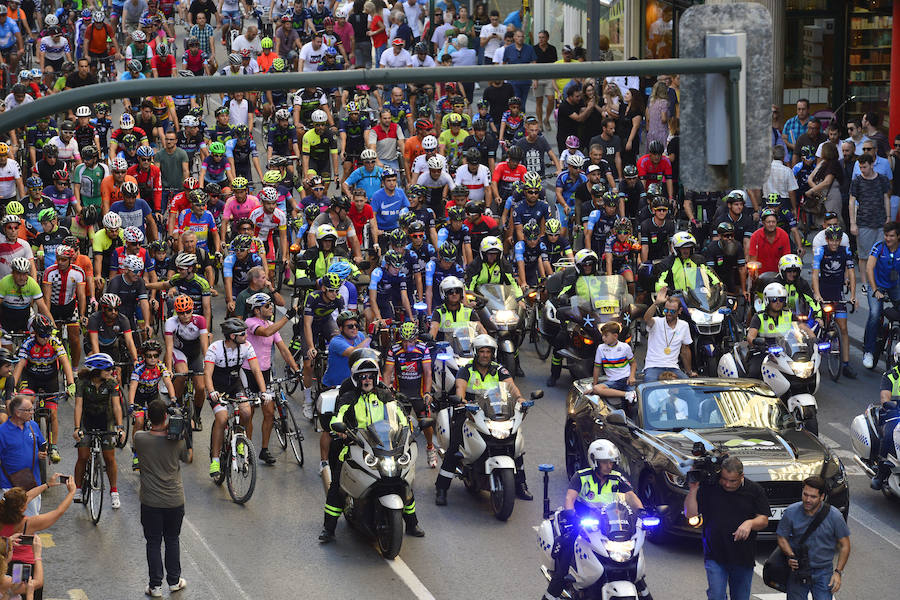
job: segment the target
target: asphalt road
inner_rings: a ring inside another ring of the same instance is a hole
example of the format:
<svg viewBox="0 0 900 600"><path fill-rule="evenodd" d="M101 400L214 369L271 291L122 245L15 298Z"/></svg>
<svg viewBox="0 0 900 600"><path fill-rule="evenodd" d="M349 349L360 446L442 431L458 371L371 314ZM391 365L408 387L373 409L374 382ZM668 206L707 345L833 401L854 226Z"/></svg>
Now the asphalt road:
<svg viewBox="0 0 900 600"><path fill-rule="evenodd" d="M205 450L209 428L197 437L197 461L183 469L187 501L181 540L183 572L189 587L175 595L184 600L225 600L364 597L373 600L476 598L540 598L546 584L539 572L540 556L534 529L541 519L541 479L536 465L550 462L558 467L550 478L552 505L561 504L566 484L562 436L569 379L565 376L530 412L524 426L527 438L526 467L535 502L518 502L510 520L502 524L492 516L486 496L472 497L457 480L451 488L447 508L433 505L433 484L436 472L427 468L421 451L415 488L420 523L428 535L421 539L406 537L398 560L381 560L371 542L340 522L337 543L321 547L316 539L322 524L324 493L317 473L318 437L304 424L307 465L300 469L292 458L273 448L278 463L271 467L261 466L254 496L244 507L232 503L224 487L216 488L208 477ZM46 598L82 600L143 598L147 575L138 501L138 475L130 470L130 453L125 449L118 454L122 508L113 512L106 501L99 525L93 526L84 507L74 504L45 537ZM821 438L838 449L850 476L852 553L839 598L896 598L900 578L895 567L900 544L900 505L869 489L868 480L851 461L848 427L852 418L878 397L879 372L861 372L858 381L823 382L817 395ZM661 546L645 546L649 587L657 599L694 600L705 597L706 586L699 540L680 540ZM526 376L519 384L524 392L542 388L550 367L527 346L521 351ZM765 586L758 575L753 582L754 598L784 598ZM60 430L66 440L72 424L72 406L60 407ZM75 450L63 444L60 472L72 473ZM58 487L44 495L45 511L56 505L63 494ZM863 314L852 315L851 336L861 341ZM758 546L759 566L771 549L771 544ZM211 423L209 408L204 409L205 424ZM858 347L853 349L855 364L860 362ZM214 300L216 309L222 309L222 298ZM114 116L117 120L121 105L114 105Z"/></svg>

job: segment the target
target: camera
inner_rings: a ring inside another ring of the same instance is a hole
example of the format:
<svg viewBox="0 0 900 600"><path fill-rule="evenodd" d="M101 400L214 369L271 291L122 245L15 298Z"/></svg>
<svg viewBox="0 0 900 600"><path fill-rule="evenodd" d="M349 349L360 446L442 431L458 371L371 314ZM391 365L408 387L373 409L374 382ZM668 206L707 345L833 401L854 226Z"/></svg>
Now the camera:
<svg viewBox="0 0 900 600"><path fill-rule="evenodd" d="M728 453L717 449L710 453L702 442L698 441L693 444L692 451L693 458L684 465L691 467L687 474L687 481L690 483L697 482L702 484L709 483L714 483L718 478L722 468L722 462L728 457Z"/></svg>
<svg viewBox="0 0 900 600"><path fill-rule="evenodd" d="M168 418L166 434L167 439L175 441L184 438L186 430L186 420L181 409L175 405L170 405L167 409Z"/></svg>

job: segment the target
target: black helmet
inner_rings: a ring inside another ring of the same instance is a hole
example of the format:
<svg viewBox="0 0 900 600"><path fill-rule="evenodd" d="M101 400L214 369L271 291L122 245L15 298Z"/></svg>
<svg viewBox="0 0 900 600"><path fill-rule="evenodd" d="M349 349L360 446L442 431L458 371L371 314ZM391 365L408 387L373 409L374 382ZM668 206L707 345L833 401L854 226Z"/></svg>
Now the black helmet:
<svg viewBox="0 0 900 600"><path fill-rule="evenodd" d="M211 182L204 185L204 190L208 196L219 196L221 193L221 186L216 183Z"/></svg>
<svg viewBox="0 0 900 600"><path fill-rule="evenodd" d="M411 236L414 233L424 233L426 228L424 223L420 220L414 220L409 224L408 228L408 232Z"/></svg>
<svg viewBox="0 0 900 600"><path fill-rule="evenodd" d="M99 222L99 211L97 206L90 205L83 208L81 214L81 222L85 227L95 225Z"/></svg>
<svg viewBox="0 0 900 600"><path fill-rule="evenodd" d="M733 224L728 222L722 222L717 226L716 230L719 235L724 235L731 234L733 235L735 231Z"/></svg>
<svg viewBox="0 0 900 600"><path fill-rule="evenodd" d="M617 195L611 192L607 192L603 194L604 206L611 207L618 207L619 201Z"/></svg>
<svg viewBox="0 0 900 600"><path fill-rule="evenodd" d="M351 200L345 196L336 196L332 198L330 205L331 208L349 210L351 206Z"/></svg>
<svg viewBox="0 0 900 600"><path fill-rule="evenodd" d="M145 354L149 352L161 352L161 346L158 340L154 339L147 339L141 346L141 353Z"/></svg>
<svg viewBox="0 0 900 600"><path fill-rule="evenodd" d="M590 186L590 192L592 196L601 197L606 194L607 188L605 184L601 183L596 183Z"/></svg>
<svg viewBox="0 0 900 600"><path fill-rule="evenodd" d="M414 53L418 54L421 53L427 53L428 49L427 45L423 42L418 42L414 47Z"/></svg>
<svg viewBox="0 0 900 600"><path fill-rule="evenodd" d="M12 364L17 361L9 350L5 348L0 347L0 366L7 364Z"/></svg>
<svg viewBox="0 0 900 600"><path fill-rule="evenodd" d="M520 98L516 96L513 96L509 98L508 103L507 101L508 106L518 105L521 106L522 102L521 98Z"/></svg>
<svg viewBox="0 0 900 600"><path fill-rule="evenodd" d="M649 143L648 150L649 154L663 154L664 148L662 142L658 140L654 140Z"/></svg>
<svg viewBox="0 0 900 600"><path fill-rule="evenodd" d="M439 249L439 257L449 262L454 262L458 255L458 251L457 246L450 242L444 242Z"/></svg>
<svg viewBox="0 0 900 600"><path fill-rule="evenodd" d="M481 158L481 153L478 149L473 147L466 150L465 154L465 158L468 163L472 164L476 164L480 162Z"/></svg>
<svg viewBox="0 0 900 600"><path fill-rule="evenodd" d="M465 205L465 210L466 214L484 214L485 210L485 206L482 202L475 200L469 200Z"/></svg>
<svg viewBox="0 0 900 600"><path fill-rule="evenodd" d="M652 198L651 203L651 207L654 211L659 208L666 208L667 210L670 208L669 203L666 198L657 196Z"/></svg>
<svg viewBox="0 0 900 600"><path fill-rule="evenodd" d="M456 196L469 196L469 189L464 185L459 184L453 187L451 191L451 195Z"/></svg>
<svg viewBox="0 0 900 600"><path fill-rule="evenodd" d="M826 240L836 240L840 241L843 237L843 231L839 226L835 225L831 225L825 229L825 236Z"/></svg>
<svg viewBox="0 0 900 600"><path fill-rule="evenodd" d="M447 211L448 217L451 221L461 221L465 219L465 209L457 205L454 205L449 207Z"/></svg>
<svg viewBox="0 0 900 600"><path fill-rule="evenodd" d="M225 319L220 326L223 334L226 339L230 339L230 336L242 333L247 330L247 325L240 319L232 316L231 318Z"/></svg>
<svg viewBox="0 0 900 600"><path fill-rule="evenodd" d="M634 178L638 177L638 171L635 165L630 164L625 166L623 170L625 178Z"/></svg>
<svg viewBox="0 0 900 600"><path fill-rule="evenodd" d="M306 218L308 222L312 223L321 213L319 206L315 204L310 204L305 206L303 210Z"/></svg>
<svg viewBox="0 0 900 600"><path fill-rule="evenodd" d="M89 145L84 147L81 151L81 156L83 160L90 160L98 158L99 154L98 149L93 145Z"/></svg>
<svg viewBox="0 0 900 600"><path fill-rule="evenodd" d="M524 152L522 148L518 146L512 146L507 152L507 159L511 159L515 160L520 161L524 158Z"/></svg>

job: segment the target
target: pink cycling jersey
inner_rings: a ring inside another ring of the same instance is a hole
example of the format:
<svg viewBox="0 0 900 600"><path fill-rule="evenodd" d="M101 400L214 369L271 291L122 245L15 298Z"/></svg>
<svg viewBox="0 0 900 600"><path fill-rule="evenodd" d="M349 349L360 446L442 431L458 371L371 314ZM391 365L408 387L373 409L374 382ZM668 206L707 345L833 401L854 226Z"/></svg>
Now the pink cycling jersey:
<svg viewBox="0 0 900 600"><path fill-rule="evenodd" d="M267 321L257 317L251 317L245 320L247 327L247 340L251 345L255 351L259 366L262 371L270 370L272 362L272 355L274 344L282 341L281 335L277 332L271 336L266 336L256 335L255 332L259 327L265 327L271 324L271 321ZM250 369L249 362L245 360L242 366L246 369Z"/></svg>
<svg viewBox="0 0 900 600"><path fill-rule="evenodd" d="M234 196L229 197L225 204L223 215L223 219L233 220L249 218L253 210L261 206L261 204L257 196L248 194L245 201L239 204Z"/></svg>

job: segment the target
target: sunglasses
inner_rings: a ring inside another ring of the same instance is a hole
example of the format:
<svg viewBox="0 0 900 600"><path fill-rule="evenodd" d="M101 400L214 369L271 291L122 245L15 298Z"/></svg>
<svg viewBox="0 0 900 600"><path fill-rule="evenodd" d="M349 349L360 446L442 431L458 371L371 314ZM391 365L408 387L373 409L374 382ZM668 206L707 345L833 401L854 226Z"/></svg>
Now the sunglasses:
<svg viewBox="0 0 900 600"><path fill-rule="evenodd" d="M665 314L673 314L677 313L677 309L665 308L663 310L664 315Z"/></svg>
<svg viewBox="0 0 900 600"><path fill-rule="evenodd" d="M785 303L787 299L786 297L777 297L771 299L771 302L776 302Z"/></svg>
<svg viewBox="0 0 900 600"><path fill-rule="evenodd" d="M114 170L113 173L118 174L125 174L128 172L125 170Z"/></svg>
<svg viewBox="0 0 900 600"><path fill-rule="evenodd" d="M458 289L450 289L452 290L448 290L447 295L454 294L462 294L462 290Z"/></svg>
<svg viewBox="0 0 900 600"><path fill-rule="evenodd" d="M146 359L158 359L160 355L157 353L149 353L144 355Z"/></svg>
<svg viewBox="0 0 900 600"><path fill-rule="evenodd" d="M313 186L312 191L322 191L322 192L326 189L323 187L314 187Z"/></svg>
<svg viewBox="0 0 900 600"><path fill-rule="evenodd" d="M863 147L862 150L865 151L874 151L874 148L872 147Z"/></svg>
<svg viewBox="0 0 900 600"><path fill-rule="evenodd" d="M358 327L359 327L357 323L346 323L345 322L344 327L352 329L358 329Z"/></svg>
<svg viewBox="0 0 900 600"><path fill-rule="evenodd" d="M114 307L103 307L100 309L104 312L112 313L113 312L118 312L118 308Z"/></svg>
<svg viewBox="0 0 900 600"><path fill-rule="evenodd" d="M664 207L659 207L654 209L657 212L668 212L669 209Z"/></svg>
<svg viewBox="0 0 900 600"><path fill-rule="evenodd" d="M424 239L425 235L424 233L412 233L414 234L410 234L411 239Z"/></svg>
<svg viewBox="0 0 900 600"><path fill-rule="evenodd" d="M375 379L375 375L371 373L361 373L359 376L360 380L373 380Z"/></svg>

